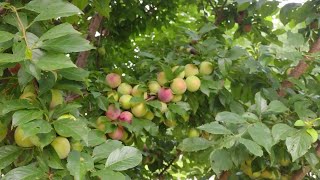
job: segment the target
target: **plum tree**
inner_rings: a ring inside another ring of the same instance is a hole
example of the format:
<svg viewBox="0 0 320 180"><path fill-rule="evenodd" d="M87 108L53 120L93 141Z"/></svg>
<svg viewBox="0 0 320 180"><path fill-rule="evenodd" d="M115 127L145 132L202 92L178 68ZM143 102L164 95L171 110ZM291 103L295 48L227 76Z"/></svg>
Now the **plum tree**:
<svg viewBox="0 0 320 180"><path fill-rule="evenodd" d="M195 92L195 91L199 90L199 89L201 85L201 83L200 79L196 76L188 76L186 80L187 90L191 92Z"/></svg>
<svg viewBox="0 0 320 180"><path fill-rule="evenodd" d="M124 95L130 95L132 91L132 86L127 83L122 83L118 86L117 90L119 94Z"/></svg>
<svg viewBox="0 0 320 180"><path fill-rule="evenodd" d="M173 94L171 89L167 88L161 88L158 92L158 99L163 102L167 103L170 102L173 98Z"/></svg>
<svg viewBox="0 0 320 180"><path fill-rule="evenodd" d="M126 95L122 95L119 100L119 102L122 108L127 110L128 109L132 108L131 107L131 103L130 101L132 97L131 95L124 94Z"/></svg>
<svg viewBox="0 0 320 180"><path fill-rule="evenodd" d="M180 95L184 93L187 89L187 86L185 81L181 78L177 78L173 79L173 80L170 87L174 94Z"/></svg>
<svg viewBox="0 0 320 180"><path fill-rule="evenodd" d="M70 143L68 139L64 137L58 136L60 137L56 137L51 143L52 148L53 147L60 159L65 159L68 155L71 149Z"/></svg>
<svg viewBox="0 0 320 180"><path fill-rule="evenodd" d="M121 140L123 138L124 134L124 130L122 126L118 126L112 133L108 133L108 136L113 139L116 140Z"/></svg>
<svg viewBox="0 0 320 180"><path fill-rule="evenodd" d="M120 117L121 112L122 111L113 104L111 104L110 106L109 104L107 111L106 110L106 115L110 120L114 120L118 119L119 115Z"/></svg>
<svg viewBox="0 0 320 180"><path fill-rule="evenodd" d="M130 124L131 124L133 116L134 115L130 112L128 111L125 111L121 112L121 113L119 117L119 120L122 121L126 122Z"/></svg>
<svg viewBox="0 0 320 180"><path fill-rule="evenodd" d="M131 108L131 111L134 116L139 118L140 117L144 117L142 116L146 115L147 111L148 111L146 106L145 103L139 103L135 105Z"/></svg>
<svg viewBox="0 0 320 180"><path fill-rule="evenodd" d="M120 75L119 75L115 73L111 73L107 75L105 81L106 79L106 83L109 87L114 88L118 87L121 83L121 79Z"/></svg>
<svg viewBox="0 0 320 180"><path fill-rule="evenodd" d="M199 67L200 74L205 75L210 75L213 71L214 68L212 63L207 61L204 61L200 63L200 69Z"/></svg>
<svg viewBox="0 0 320 180"><path fill-rule="evenodd" d="M197 66L193 64L188 64L186 65L185 66L185 76L187 77L191 76L195 76L195 75L199 74L199 70Z"/></svg>

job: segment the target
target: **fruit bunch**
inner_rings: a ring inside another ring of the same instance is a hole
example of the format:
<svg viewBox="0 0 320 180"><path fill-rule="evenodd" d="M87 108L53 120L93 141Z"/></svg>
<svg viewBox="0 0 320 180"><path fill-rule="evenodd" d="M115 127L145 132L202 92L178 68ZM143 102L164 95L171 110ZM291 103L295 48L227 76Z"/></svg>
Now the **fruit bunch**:
<svg viewBox="0 0 320 180"><path fill-rule="evenodd" d="M201 81L198 75L209 75L213 72L214 68L212 63L207 61L202 61L199 67L193 64L188 64L184 66L176 66L171 69L173 74L176 74L175 78L168 80L164 71L157 74L157 79L149 81L146 85L139 84L134 86L122 81L121 76L115 73L108 74L105 79L106 83L112 90L108 92L108 98L112 103L109 104L105 113L107 120L118 126L114 132L108 134L110 138L119 140L124 139L122 135L127 133L119 122L122 122L131 124L134 119L141 119L154 120L156 110L152 110L147 104L148 101L157 99L161 103L160 114L166 113L168 110L168 103L172 102L175 103L181 101L186 91L195 92L199 90L201 85ZM176 122L172 120L167 119L163 121L165 125L172 127L176 125ZM100 118L98 119L97 124L98 129L104 131L105 128ZM138 98L141 101L134 101Z"/></svg>

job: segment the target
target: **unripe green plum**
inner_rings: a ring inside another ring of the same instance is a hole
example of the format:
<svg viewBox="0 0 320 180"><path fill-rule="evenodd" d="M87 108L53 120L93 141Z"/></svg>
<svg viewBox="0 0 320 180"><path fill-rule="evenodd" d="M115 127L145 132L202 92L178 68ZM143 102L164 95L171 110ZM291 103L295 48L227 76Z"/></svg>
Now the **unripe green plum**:
<svg viewBox="0 0 320 180"><path fill-rule="evenodd" d="M152 94L157 94L161 87L158 82L154 81L150 81L152 82L149 82L148 87L151 95Z"/></svg>
<svg viewBox="0 0 320 180"><path fill-rule="evenodd" d="M132 86L126 83L121 83L118 88L117 90L119 94L120 93L122 95L130 95L132 91Z"/></svg>
<svg viewBox="0 0 320 180"><path fill-rule="evenodd" d="M70 148L70 144L67 138L63 137L56 137L51 143L51 145L54 149L58 155L60 159L65 159L68 155L70 151L71 147Z"/></svg>
<svg viewBox="0 0 320 180"><path fill-rule="evenodd" d="M122 126L118 126L112 133L108 133L108 135L111 139L116 140L121 140L123 138L124 134L124 130Z"/></svg>
<svg viewBox="0 0 320 180"><path fill-rule="evenodd" d="M202 63L201 61L200 68L200 74L205 75L210 75L213 71L214 68L212 63L207 61L203 61Z"/></svg>
<svg viewBox="0 0 320 180"><path fill-rule="evenodd" d="M111 91L107 93L107 97L109 98L113 98L116 102L117 101L119 100L119 96L117 92L115 91Z"/></svg>
<svg viewBox="0 0 320 180"><path fill-rule="evenodd" d="M131 124L133 118L133 114L131 112L127 111L124 111L120 114L119 119L121 121L126 122L130 124Z"/></svg>
<svg viewBox="0 0 320 180"><path fill-rule="evenodd" d="M193 137L199 137L200 134L198 130L193 128L191 129L190 129L188 133L188 137L192 138Z"/></svg>
<svg viewBox="0 0 320 180"><path fill-rule="evenodd" d="M98 49L98 53L103 56L106 54L106 51L104 47L99 47Z"/></svg>
<svg viewBox="0 0 320 180"><path fill-rule="evenodd" d="M150 111L149 110L143 118L147 119L148 120L153 120L154 118L154 114Z"/></svg>
<svg viewBox="0 0 320 180"><path fill-rule="evenodd" d="M164 72L161 72L157 74L157 82L160 83L158 84L162 86L169 81L167 79Z"/></svg>
<svg viewBox="0 0 320 180"><path fill-rule="evenodd" d="M166 119L164 122L164 124L168 127L175 127L177 125L177 121L175 120L170 120Z"/></svg>
<svg viewBox="0 0 320 180"><path fill-rule="evenodd" d="M126 109L130 109L131 108L131 104L130 101L132 97L131 95L122 95L119 100L119 102L122 108L128 110Z"/></svg>
<svg viewBox="0 0 320 180"><path fill-rule="evenodd" d="M181 78L175 78L172 82L170 87L174 94L180 95L184 93L187 89L186 82Z"/></svg>
<svg viewBox="0 0 320 180"><path fill-rule="evenodd" d="M106 83L109 87L114 88L118 87L121 83L121 76L115 73L111 73L107 75L106 78Z"/></svg>
<svg viewBox="0 0 320 180"><path fill-rule="evenodd" d="M199 90L200 86L201 86L201 82L199 78L196 76L190 76L186 79L187 89L187 90L191 92L195 92L195 91Z"/></svg>
<svg viewBox="0 0 320 180"><path fill-rule="evenodd" d="M178 74L177 77L180 78L184 78L185 76L185 71L184 70ZM181 66L175 66L172 68L172 72L176 72L174 71L180 67Z"/></svg>
<svg viewBox="0 0 320 180"><path fill-rule="evenodd" d="M19 127L17 127L14 134L14 138L17 145L21 147L31 147L35 145L31 142L29 137L26 138L24 133L22 129Z"/></svg>
<svg viewBox="0 0 320 180"><path fill-rule="evenodd" d="M38 146L36 147L41 147L41 143L39 137L36 135L32 135L34 136L30 136L29 138L33 145Z"/></svg>
<svg viewBox="0 0 320 180"><path fill-rule="evenodd" d="M167 88L161 88L158 93L158 99L163 102L167 103L171 101L173 97L173 94L171 89Z"/></svg>
<svg viewBox="0 0 320 180"><path fill-rule="evenodd" d="M70 119L75 121L76 119L77 121L76 117L72 116L74 115L68 114L63 114L65 115L61 115L58 119L58 120L63 119Z"/></svg>
<svg viewBox="0 0 320 180"><path fill-rule="evenodd" d="M179 95L177 94L175 95L174 95L172 100L170 101L174 102L178 102L182 100L183 95Z"/></svg>
<svg viewBox="0 0 320 180"><path fill-rule="evenodd" d="M51 91L52 96L50 104L50 109L52 109L58 105L62 104L64 100L62 93L62 91L53 89Z"/></svg>
<svg viewBox="0 0 320 180"><path fill-rule="evenodd" d="M186 77L193 76L199 74L199 70L197 66L193 64L188 64L186 65L185 66L185 75Z"/></svg>
<svg viewBox="0 0 320 180"><path fill-rule="evenodd" d="M21 99L25 99L31 102L34 102L36 98L36 94L35 94L32 92L25 92L22 94L21 95L19 98Z"/></svg>
<svg viewBox="0 0 320 180"><path fill-rule="evenodd" d="M140 88L142 87L138 87L141 85L137 85L133 87L132 92L132 96L139 97L144 95L144 90Z"/></svg>
<svg viewBox="0 0 320 180"><path fill-rule="evenodd" d="M107 110L106 115L110 120L114 120L118 119L119 115L120 117L121 110L117 108L114 104L110 104L112 105L109 105Z"/></svg>
<svg viewBox="0 0 320 180"><path fill-rule="evenodd" d="M73 150L81 152L83 149L83 144L82 146L81 142L77 141L74 142L73 143L72 141L71 146Z"/></svg>
<svg viewBox="0 0 320 180"><path fill-rule="evenodd" d="M168 111L168 108L166 103L162 102L161 103L161 111L160 109L161 113L164 113Z"/></svg>
<svg viewBox="0 0 320 180"><path fill-rule="evenodd" d="M147 112L147 108L145 104L143 103L139 103L135 105L131 108L131 112L132 112L134 116L140 118L138 117L143 117Z"/></svg>

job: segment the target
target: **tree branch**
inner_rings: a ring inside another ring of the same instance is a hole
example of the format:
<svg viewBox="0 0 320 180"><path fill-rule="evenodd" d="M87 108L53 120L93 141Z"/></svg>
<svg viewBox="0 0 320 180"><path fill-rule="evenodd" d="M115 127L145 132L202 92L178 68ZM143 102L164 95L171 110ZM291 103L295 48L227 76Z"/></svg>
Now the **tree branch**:
<svg viewBox="0 0 320 180"><path fill-rule="evenodd" d="M179 159L179 157L182 153L182 151L178 150L177 149L177 153L176 157L171 160L168 164L159 174L159 179L163 179L163 176L164 174L176 160L178 157Z"/></svg>
<svg viewBox="0 0 320 180"><path fill-rule="evenodd" d="M311 168L308 166L304 166L303 168L297 171L295 171L291 179L292 180L303 180L303 179L306 175L309 171L310 173Z"/></svg>
<svg viewBox="0 0 320 180"><path fill-rule="evenodd" d="M228 171L223 171L218 180L228 180L229 175L230 177L230 172Z"/></svg>
<svg viewBox="0 0 320 180"><path fill-rule="evenodd" d="M95 38L95 34L98 29L100 26L101 22L103 18L104 17L98 14L95 14L92 18L89 26L87 39L90 41L93 41ZM86 51L79 53L76 63L77 66L81 68L84 68L87 64L87 58L89 57L90 51Z"/></svg>
<svg viewBox="0 0 320 180"><path fill-rule="evenodd" d="M292 77L296 79L300 78L307 70L307 69L309 66L307 62L305 61L310 60L311 60L314 58L308 57L303 58L305 59L300 60L297 66L293 69L289 75L289 77ZM280 97L284 97L286 94L286 89L293 87L293 83L287 80L284 80L281 85L280 90L279 88L278 94ZM320 51L320 36L313 44L310 48L309 53L315 53Z"/></svg>

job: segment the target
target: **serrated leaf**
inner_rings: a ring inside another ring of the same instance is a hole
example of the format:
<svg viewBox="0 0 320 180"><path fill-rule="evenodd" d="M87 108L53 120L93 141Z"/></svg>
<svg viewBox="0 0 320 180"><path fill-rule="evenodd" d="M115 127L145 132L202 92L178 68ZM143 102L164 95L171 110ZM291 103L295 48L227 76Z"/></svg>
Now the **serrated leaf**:
<svg viewBox="0 0 320 180"><path fill-rule="evenodd" d="M228 170L232 168L233 167L233 163L231 157L231 153L224 149L220 149L212 152L210 156L211 166L214 172L218 174L222 171L224 170Z"/></svg>
<svg viewBox="0 0 320 180"><path fill-rule="evenodd" d="M23 61L23 58L15 56L15 55L7 53L0 53L0 64L9 63L14 63L18 62Z"/></svg>
<svg viewBox="0 0 320 180"><path fill-rule="evenodd" d="M14 36L15 35L6 31L0 31L0 43L5 42L11 40Z"/></svg>
<svg viewBox="0 0 320 180"><path fill-rule="evenodd" d="M5 114L9 112L18 110L23 109L36 109L37 107L32 104L32 103L27 100L23 99L19 99L15 100L5 101L4 104L3 102L4 106L2 109L2 114Z"/></svg>
<svg viewBox="0 0 320 180"><path fill-rule="evenodd" d="M64 53L78 52L90 50L95 48L93 46L89 44L89 41L85 39L78 35L67 35L57 38L48 40L41 43L40 48L50 51L54 51Z"/></svg>
<svg viewBox="0 0 320 180"><path fill-rule="evenodd" d="M121 171L129 169L139 165L142 160L142 155L140 151L134 147L124 146L124 147L114 150L109 156L106 162L106 164L105 166L110 169L117 171Z"/></svg>
<svg viewBox="0 0 320 180"><path fill-rule="evenodd" d="M268 106L267 111L269 112L282 113L289 110L281 101L275 100L273 102L272 100Z"/></svg>
<svg viewBox="0 0 320 180"><path fill-rule="evenodd" d="M178 149L179 149L186 152L193 152L203 150L209 148L211 145L210 141L206 140L205 138L199 137L194 137L192 138L187 138L185 139L179 144Z"/></svg>
<svg viewBox="0 0 320 180"><path fill-rule="evenodd" d="M101 144L105 142L106 141L105 136L105 134L99 130L92 130L89 132L88 139L88 146L93 147Z"/></svg>
<svg viewBox="0 0 320 180"><path fill-rule="evenodd" d="M2 180L30 180L41 179L45 179L47 175L46 172L43 171L39 168L34 167L34 165L30 165L26 166L23 166L13 169L3 176Z"/></svg>
<svg viewBox="0 0 320 180"><path fill-rule="evenodd" d="M88 154L81 152L81 153L77 151L71 151L69 155L68 154L67 164L67 168L69 171L71 175L73 175L75 180L83 180L87 172L94 169L94 163L92 157Z"/></svg>
<svg viewBox="0 0 320 180"><path fill-rule="evenodd" d="M197 127L199 129L207 132L213 134L232 134L232 132L222 125L217 122L210 122L212 123L205 124L201 126Z"/></svg>
<svg viewBox="0 0 320 180"><path fill-rule="evenodd" d="M231 112L223 111L225 112L221 112L217 114L215 118L216 120L221 122L228 123L237 124L246 123L246 120L244 118L237 114Z"/></svg>
<svg viewBox="0 0 320 180"><path fill-rule="evenodd" d="M54 121L53 126L54 124L54 128L59 135L66 137L72 137L76 140L81 140L81 139L87 144L88 144L88 140L89 128L88 128L86 123L80 120L60 119L62 120L58 120Z"/></svg>
<svg viewBox="0 0 320 180"><path fill-rule="evenodd" d="M68 57L64 54L47 54L39 58L37 62L35 62L35 64L38 68L42 70L49 71L61 69L75 67L77 66L71 61L70 57Z"/></svg>
<svg viewBox="0 0 320 180"><path fill-rule="evenodd" d="M61 37L66 35L73 34L80 34L80 32L76 31L71 24L67 23L62 23L64 24L57 25L50 29L41 36L39 40L42 41L50 39L53 39Z"/></svg>
<svg viewBox="0 0 320 180"><path fill-rule="evenodd" d="M112 179L117 180L126 180L126 178L122 173L113 171L107 168L100 170L92 173L92 176L97 176L102 180L108 180Z"/></svg>
<svg viewBox="0 0 320 180"><path fill-rule="evenodd" d="M292 136L287 138L285 142L289 153L290 153L292 157L292 161L294 161L305 154L311 147L312 142L312 138L306 131L302 130L297 133L296 133Z"/></svg>
<svg viewBox="0 0 320 180"><path fill-rule="evenodd" d="M257 156L261 157L263 154L263 152L261 148L258 144L253 141L248 139L240 138L239 141L239 143L243 144L246 147L249 152L256 156Z"/></svg>
<svg viewBox="0 0 320 180"><path fill-rule="evenodd" d="M111 153L112 152L117 149L123 147L122 143L120 141L114 140L107 140L106 142L100 145L95 147L93 150L93 157L95 161L103 159L107 159Z"/></svg>
<svg viewBox="0 0 320 180"><path fill-rule="evenodd" d="M256 123L254 124L248 128L248 131L252 139L258 144L264 147L267 151L267 152L271 153L271 149L274 143L272 138L270 130L265 124L261 123Z"/></svg>
<svg viewBox="0 0 320 180"><path fill-rule="evenodd" d="M286 138L295 134L297 130L285 124L280 123L275 125L272 128L272 135L276 144L278 142L281 140L285 140Z"/></svg>
<svg viewBox="0 0 320 180"><path fill-rule="evenodd" d="M21 153L23 152L22 149L16 146L10 145L8 145L0 147L0 171L9 165L18 158Z"/></svg>
<svg viewBox="0 0 320 180"><path fill-rule="evenodd" d="M64 78L71 80L80 81L84 81L88 78L89 74L89 72L83 69L79 68L65 68L67 69L62 69L58 71L60 75L61 74Z"/></svg>
<svg viewBox="0 0 320 180"><path fill-rule="evenodd" d="M160 101L156 100L152 100L154 101L148 101L147 104L155 108L160 109L161 109L162 106Z"/></svg>
<svg viewBox="0 0 320 180"><path fill-rule="evenodd" d="M52 129L52 128L48 121L40 119L41 120L34 120L20 125L20 126L24 133L24 137L26 138L34 135L40 133L49 133Z"/></svg>
<svg viewBox="0 0 320 180"><path fill-rule="evenodd" d="M35 119L42 119L43 113L43 111L39 110L18 110L20 111L16 111L12 116L12 125L13 127L18 126L20 125L28 122Z"/></svg>

